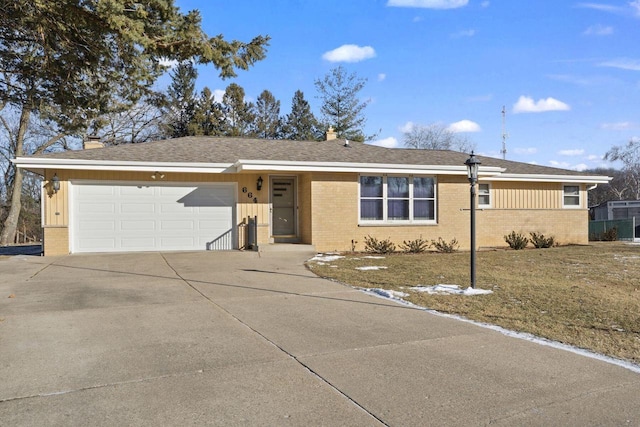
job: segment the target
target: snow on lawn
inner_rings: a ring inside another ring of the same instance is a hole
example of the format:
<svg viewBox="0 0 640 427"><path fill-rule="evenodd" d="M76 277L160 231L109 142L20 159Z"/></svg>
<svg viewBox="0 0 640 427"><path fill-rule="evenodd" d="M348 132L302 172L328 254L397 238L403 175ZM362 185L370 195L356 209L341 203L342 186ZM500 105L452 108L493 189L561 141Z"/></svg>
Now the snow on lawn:
<svg viewBox="0 0 640 427"><path fill-rule="evenodd" d="M319 254L308 260L311 261L315 261L319 263L322 262L331 262L340 259L345 258L345 256L341 256L336 254Z"/></svg>
<svg viewBox="0 0 640 427"><path fill-rule="evenodd" d="M377 270L386 269L389 267L383 266L363 266L361 267L356 267L357 270L364 271L368 271Z"/></svg>
<svg viewBox="0 0 640 427"><path fill-rule="evenodd" d="M472 296L473 295L481 295L490 294L494 292L491 290L477 289L471 288L461 289L459 285L441 284L436 285L427 287L423 286L412 287L408 289L418 292L425 292L429 294L452 294Z"/></svg>
<svg viewBox="0 0 640 427"><path fill-rule="evenodd" d="M385 259L385 257L383 256L366 256L363 258L368 259Z"/></svg>

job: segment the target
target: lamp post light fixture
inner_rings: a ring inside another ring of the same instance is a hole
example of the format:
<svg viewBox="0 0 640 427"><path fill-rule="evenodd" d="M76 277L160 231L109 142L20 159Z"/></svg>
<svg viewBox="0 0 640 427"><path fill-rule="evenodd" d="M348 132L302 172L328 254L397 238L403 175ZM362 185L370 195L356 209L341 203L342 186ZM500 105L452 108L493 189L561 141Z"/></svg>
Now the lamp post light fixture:
<svg viewBox="0 0 640 427"><path fill-rule="evenodd" d="M54 194L56 194L60 189L60 184L59 177L57 177L57 173L54 173L54 175L51 180L52 184L52 189Z"/></svg>
<svg viewBox="0 0 640 427"><path fill-rule="evenodd" d="M263 179L260 175L257 181L257 189L259 192L262 188L263 184Z"/></svg>
<svg viewBox="0 0 640 427"><path fill-rule="evenodd" d="M479 165L482 163L477 159L472 150L470 157L464 162L467 167L468 177L470 184L470 263L470 276L471 288L475 289L476 283L476 232L475 228L476 200L476 186L478 178Z"/></svg>

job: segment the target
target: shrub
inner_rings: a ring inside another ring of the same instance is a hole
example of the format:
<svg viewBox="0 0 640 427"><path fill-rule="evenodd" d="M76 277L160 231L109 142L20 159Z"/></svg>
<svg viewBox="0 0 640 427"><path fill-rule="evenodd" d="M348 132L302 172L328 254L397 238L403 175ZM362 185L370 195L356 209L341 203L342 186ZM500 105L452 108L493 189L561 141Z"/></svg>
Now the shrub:
<svg viewBox="0 0 640 427"><path fill-rule="evenodd" d="M437 252L444 253L450 253L454 252L458 249L459 245L458 241L454 238L449 242L444 241L441 237L438 237L438 240L431 240L431 246L435 248Z"/></svg>
<svg viewBox="0 0 640 427"><path fill-rule="evenodd" d="M386 254L390 253L395 252L396 248L395 244L390 241L390 239L379 240L371 236L367 236L364 238L365 242L365 251L369 253L382 254Z"/></svg>
<svg viewBox="0 0 640 427"><path fill-rule="evenodd" d="M539 234L531 231L530 235L530 239L529 239L535 248L551 248L554 244L554 236L545 237L542 233Z"/></svg>
<svg viewBox="0 0 640 427"><path fill-rule="evenodd" d="M528 243L528 239L522 234L513 231L509 234L504 236L504 239L511 249L517 250L524 249Z"/></svg>
<svg viewBox="0 0 640 427"><path fill-rule="evenodd" d="M403 241L400 247L404 252L409 253L422 253L426 251L431 245L428 241L424 240L421 236L420 238L414 240L408 241Z"/></svg>
<svg viewBox="0 0 640 427"><path fill-rule="evenodd" d="M614 227L607 230L600 235L602 241L617 241L618 239L618 227Z"/></svg>

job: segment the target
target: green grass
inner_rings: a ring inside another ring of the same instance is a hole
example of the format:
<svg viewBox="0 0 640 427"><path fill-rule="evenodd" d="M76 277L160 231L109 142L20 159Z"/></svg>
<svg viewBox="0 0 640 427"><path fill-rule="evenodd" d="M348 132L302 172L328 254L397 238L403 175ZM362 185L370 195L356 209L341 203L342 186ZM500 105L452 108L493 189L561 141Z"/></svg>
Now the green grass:
<svg viewBox="0 0 640 427"><path fill-rule="evenodd" d="M469 252L459 252L448 254L436 253L387 255L384 259L365 259L366 254L342 254L346 257L324 265L310 261L307 267L320 276L330 278L355 287L395 290L411 294L405 300L424 307L500 326L512 330L528 333L640 364L640 246L614 242L597 242L588 246L570 246L541 249L480 251L477 255L477 288L494 290L493 294L472 296L452 295L432 295L412 291L407 288L420 285L457 284L464 288L469 285ZM386 266L383 270L359 271L356 266Z"/></svg>

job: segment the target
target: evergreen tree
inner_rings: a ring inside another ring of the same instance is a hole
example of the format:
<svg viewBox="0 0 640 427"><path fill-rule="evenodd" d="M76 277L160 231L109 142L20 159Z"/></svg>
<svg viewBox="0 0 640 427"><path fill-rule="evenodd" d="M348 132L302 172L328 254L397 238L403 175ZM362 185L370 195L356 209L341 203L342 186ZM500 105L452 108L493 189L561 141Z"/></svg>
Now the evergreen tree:
<svg viewBox="0 0 640 427"><path fill-rule="evenodd" d="M254 133L258 138L269 139L276 139L280 137L281 133L280 106L280 101L276 99L270 91L264 90L257 99L255 110L255 128Z"/></svg>
<svg viewBox="0 0 640 427"><path fill-rule="evenodd" d="M322 100L321 112L323 117L323 123L324 127L333 126L338 138L361 141L374 139L376 135L365 136L364 131L366 120L363 112L370 100L362 101L358 98L359 92L363 89L366 83L366 79L359 78L355 73L348 74L344 67L340 66L333 69L321 80L316 80L315 85L319 93L318 97Z"/></svg>
<svg viewBox="0 0 640 427"><path fill-rule="evenodd" d="M315 140L320 139L322 133L318 122L311 110L309 103L305 99L302 91L297 90L294 95L292 100L291 113L286 116L283 127L284 138L292 140Z"/></svg>
<svg viewBox="0 0 640 427"><path fill-rule="evenodd" d="M245 93L242 87L235 83L231 83L226 89L223 97L222 106L222 111L224 115L224 120L222 128L222 133L227 136L237 137L249 135L252 126L255 119L254 110L254 105L249 102L245 102Z"/></svg>
<svg viewBox="0 0 640 427"><path fill-rule="evenodd" d="M168 97L168 110L167 132L169 137L175 138L190 135L189 126L193 119L195 106L195 85L198 73L191 61L186 61L177 65L171 74L172 81L167 91Z"/></svg>
<svg viewBox="0 0 640 427"><path fill-rule="evenodd" d="M202 91L195 105L193 118L189 126L189 134L192 135L218 136L222 135L224 118L220 105L215 101L214 96L209 88L205 87Z"/></svg>

